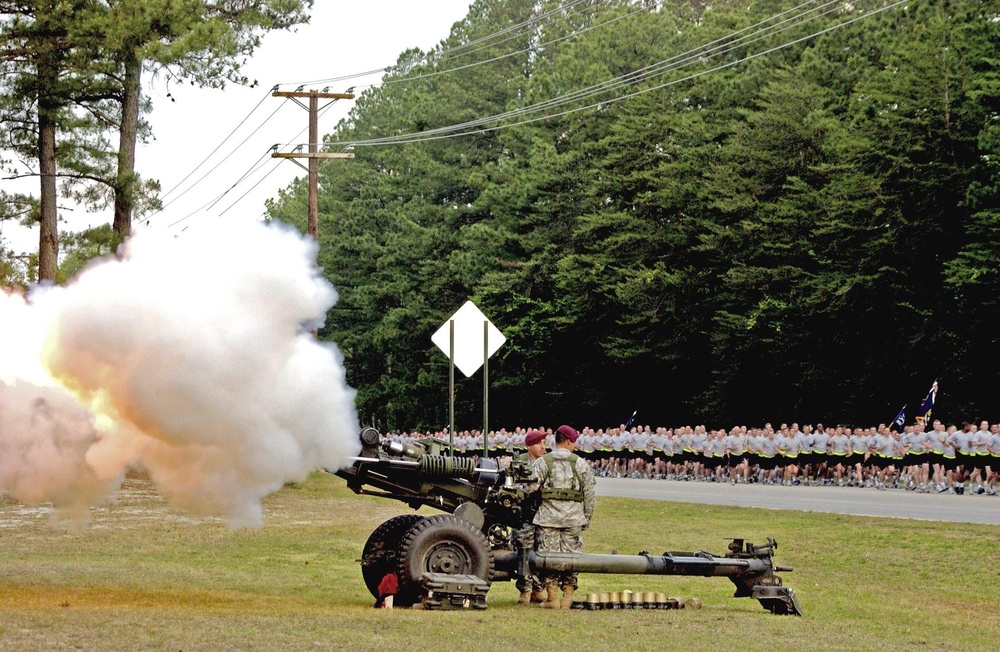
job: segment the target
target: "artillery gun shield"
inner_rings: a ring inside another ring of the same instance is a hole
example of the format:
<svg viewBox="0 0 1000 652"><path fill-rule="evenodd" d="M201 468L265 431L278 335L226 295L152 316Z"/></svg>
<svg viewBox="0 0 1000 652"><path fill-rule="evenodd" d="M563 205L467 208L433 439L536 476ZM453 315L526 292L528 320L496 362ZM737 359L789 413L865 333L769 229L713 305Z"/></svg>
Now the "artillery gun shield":
<svg viewBox="0 0 1000 652"><path fill-rule="evenodd" d="M482 579L489 585L493 581L494 557L484 534L471 523L457 516L447 514L428 517L413 525L402 538L398 558L398 575L400 583L400 593L396 603L412 604L417 598L421 589L420 584L425 573L436 573L458 575L473 575Z"/></svg>
<svg viewBox="0 0 1000 652"><path fill-rule="evenodd" d="M485 515L483 511L479 506L472 502L464 502L456 508L453 514L468 521L481 530L485 523Z"/></svg>
<svg viewBox="0 0 1000 652"><path fill-rule="evenodd" d="M364 547L361 564L363 577L366 585L372 596L378 598L378 587L383 577L388 573L397 571L398 561L398 554L402 537L417 523L425 519L421 516L416 514L407 514L394 517L381 524L369 537Z"/></svg>

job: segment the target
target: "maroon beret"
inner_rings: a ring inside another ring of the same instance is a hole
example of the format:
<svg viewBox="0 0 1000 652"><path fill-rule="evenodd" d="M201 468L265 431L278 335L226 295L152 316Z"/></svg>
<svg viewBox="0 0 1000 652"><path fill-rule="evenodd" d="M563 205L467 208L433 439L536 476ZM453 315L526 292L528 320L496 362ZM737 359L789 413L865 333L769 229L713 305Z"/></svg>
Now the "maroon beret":
<svg viewBox="0 0 1000 652"><path fill-rule="evenodd" d="M564 438L572 442L576 442L579 436L577 431L573 428L567 425L561 425L557 430L557 435L561 434Z"/></svg>
<svg viewBox="0 0 1000 652"><path fill-rule="evenodd" d="M544 441L546 437L545 433L537 429L533 429L526 434L525 441L525 445L530 446L538 443L539 442Z"/></svg>

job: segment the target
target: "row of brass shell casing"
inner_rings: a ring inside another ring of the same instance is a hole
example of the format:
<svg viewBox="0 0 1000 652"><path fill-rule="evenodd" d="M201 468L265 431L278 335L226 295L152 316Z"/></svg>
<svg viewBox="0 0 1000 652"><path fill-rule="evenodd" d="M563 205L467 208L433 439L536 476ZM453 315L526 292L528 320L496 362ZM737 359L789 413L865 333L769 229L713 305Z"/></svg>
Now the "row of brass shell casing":
<svg viewBox="0 0 1000 652"><path fill-rule="evenodd" d="M584 600L574 602L574 608L593 610L640 609L674 609L691 608L696 609L701 607L701 601L696 598L685 599L674 597L668 597L665 593L649 592L634 592L629 590L609 592L595 592L587 593Z"/></svg>

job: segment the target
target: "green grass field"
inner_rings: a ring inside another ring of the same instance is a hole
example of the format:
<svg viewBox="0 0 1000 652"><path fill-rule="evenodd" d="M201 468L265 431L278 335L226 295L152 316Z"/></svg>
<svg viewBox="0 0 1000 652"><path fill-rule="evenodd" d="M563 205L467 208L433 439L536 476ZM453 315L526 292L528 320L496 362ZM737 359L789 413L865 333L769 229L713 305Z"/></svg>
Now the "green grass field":
<svg viewBox="0 0 1000 652"><path fill-rule="evenodd" d="M95 509L90 525L76 531L53 529L41 512L0 498L0 650L302 650L306 649L507 650L629 650L700 649L957 650L993 650L1000 627L1000 527L911 521L600 498L593 527L585 535L586 552L692 550L726 551L727 537L742 536L758 543L770 535L780 543L775 563L796 568L783 579L796 590L805 618L772 616L750 599L732 599L732 585L724 578L582 575L580 591L633 589L702 599L702 610L660 611L553 611L517 606L513 584L496 583L489 593L489 610L477 612L374 611L356 561L370 532L385 519L408 510L399 502L352 495L339 478L318 473L301 485L289 486L265 500L266 524L259 530L229 530L219 521L194 520L168 510L142 479L129 479L117 504Z"/></svg>

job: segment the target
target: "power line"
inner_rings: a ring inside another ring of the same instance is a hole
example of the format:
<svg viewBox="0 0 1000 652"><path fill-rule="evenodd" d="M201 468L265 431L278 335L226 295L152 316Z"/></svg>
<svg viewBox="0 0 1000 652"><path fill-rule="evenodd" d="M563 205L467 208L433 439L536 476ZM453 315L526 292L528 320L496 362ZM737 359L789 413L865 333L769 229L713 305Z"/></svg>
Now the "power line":
<svg viewBox="0 0 1000 652"><path fill-rule="evenodd" d="M579 4L589 0L574 0L565 4L531 18L523 22L500 30L490 35L469 41L449 49L439 54L448 56L453 53L481 43L485 43L494 37L506 34L534 24L554 15L563 13ZM499 43L489 43L489 45L494 45ZM473 52L466 52L461 55L472 53ZM480 48L473 51L478 51L483 48ZM500 42L505 42L509 39Z"/></svg>
<svg viewBox="0 0 1000 652"><path fill-rule="evenodd" d="M238 130L253 114L263 103L267 99L269 95L265 94L257 104L253 108L229 134L194 168L182 179L169 190L161 196L161 200L165 199L178 188L210 159Z"/></svg>
<svg viewBox="0 0 1000 652"><path fill-rule="evenodd" d="M228 160L247 143L249 139L262 129L277 113L284 105L282 102L274 111L249 134L233 149L192 184L183 191L150 215L147 219L151 219L192 190L220 167L224 163ZM213 152L218 150L222 143ZM228 140L229 136L225 139Z"/></svg>
<svg viewBox="0 0 1000 652"><path fill-rule="evenodd" d="M749 45L827 15L841 7L838 0L827 0L810 9L799 11L820 0L810 0L793 8L688 51L634 71L562 96L503 113L423 132L363 140L319 143L325 147L350 146L373 146L411 143L479 134L556 118L620 101L734 66L764 55L783 49L896 7L909 1L901 0L813 33L718 66L631 93L555 113L528 118L532 114L612 91L638 81L646 81L683 66L694 60L704 60L718 55L720 51ZM229 189L194 212L172 223L171 227L205 209L213 207L242 182L262 169L261 157ZM274 172L276 165L222 212L228 212ZM510 119L525 117L519 121L477 129L473 128ZM832 5L837 7L809 16ZM585 29L594 29L606 23L602 23ZM628 16L621 16L612 20L619 20Z"/></svg>
<svg viewBox="0 0 1000 652"><path fill-rule="evenodd" d="M269 149L257 159L250 169L241 176L222 194L208 205L206 210L211 210L231 191L246 179L254 174L265 165L268 158L268 154L274 149Z"/></svg>
<svg viewBox="0 0 1000 652"><path fill-rule="evenodd" d="M269 148L228 188L221 194L211 199L200 207L171 223L166 228L171 228L203 211L210 210L247 178L255 174L266 165L269 154L280 147L288 147L293 144L294 139L299 138L307 129L302 129L294 136L293 140L282 145L275 145ZM219 214L220 216L237 204L277 169L279 161L275 161L275 166L234 202ZM319 112L320 118L335 104L331 102Z"/></svg>
<svg viewBox="0 0 1000 652"><path fill-rule="evenodd" d="M435 60L454 55L464 56L511 40L517 35L498 41L494 39L540 22L554 15L567 12L586 0L574 0L553 9L534 16L529 19L487 35L441 51L432 56ZM239 144L209 170L183 191L146 218L151 219L192 190L214 172L244 145L254 135L266 124L270 121L281 107L280 106ZM212 150L213 151L162 197L164 199L176 190L210 160L253 114L261 105L266 97L266 94L232 131ZM535 46L540 47L571 38L576 35L616 21L648 9L644 7L626 15L585 28L563 37ZM257 171L252 167L225 192L195 211L196 213L206 208L210 209L247 176ZM485 61L468 64L455 69L459 70L478 65L482 65L521 53L515 52ZM303 83L317 83L352 78L378 71L369 71L364 73ZM448 71L441 71L427 76L442 74ZM277 84L272 90L276 89L283 84ZM405 80L412 81L423 76ZM664 0L653 6L659 6ZM469 49L477 45L481 47ZM391 80L397 82L403 80ZM181 220L194 214L190 214Z"/></svg>
<svg viewBox="0 0 1000 652"><path fill-rule="evenodd" d="M443 56L439 54L431 54L422 60L426 63L446 59L450 56L465 56L491 48L524 36L521 34L515 33L501 40L489 42L485 42L481 45L465 52L461 52L457 55L451 55ZM512 31L519 26L514 26L498 32L488 37L468 42L451 49L452 50L459 50L481 42L493 36L497 36ZM572 2L564 6L561 11L557 9L538 16L538 21L548 17L556 13L568 13L568 10L578 3ZM519 25L524 26L537 21L531 20ZM416 62L410 65L418 65Z"/></svg>
<svg viewBox="0 0 1000 652"><path fill-rule="evenodd" d="M748 56L744 58L726 63L707 70L697 72L685 77L585 106L572 108L555 114L536 117L518 122L470 131L432 136L424 138L415 133L412 139L387 142L361 142L327 143L328 145L371 146L411 143L479 134L560 117L610 104L700 77L721 70L733 67L750 60L775 52L865 19L901 5L907 4L910 0L898 0L893 3L846 21L811 34Z"/></svg>
<svg viewBox="0 0 1000 652"><path fill-rule="evenodd" d="M220 218L223 215L235 206L251 192L255 189L277 169L281 162L280 160L274 160L274 164L271 169L243 194L225 209L219 213Z"/></svg>
<svg viewBox="0 0 1000 652"><path fill-rule="evenodd" d="M406 66L414 66L429 58L440 59L493 38L534 24L556 14L562 12L588 0L572 0L572 1L519 23L482 37L443 50L433 55L429 54L407 63ZM345 81L364 77L381 72L387 74L401 69L405 66L401 64L393 64L363 72L321 79L298 82L288 82L279 84L279 86L293 86L330 83ZM472 53L467 51L462 55ZM491 43L495 45L499 43Z"/></svg>
<svg viewBox="0 0 1000 652"><path fill-rule="evenodd" d="M649 7L642 7L626 14L574 31L569 34L527 48L491 58L455 67L409 77L383 80L380 85L385 85L401 83L409 83L427 78L434 77L491 63L522 54L532 52L550 45L574 38L585 33L630 17L638 13L647 12L662 5L667 0L659 0ZM361 85L361 87L373 87L377 84Z"/></svg>
<svg viewBox="0 0 1000 652"><path fill-rule="evenodd" d="M747 27L667 59L576 91L528 106L465 122L415 133L360 140L349 140L327 143L328 146L339 146L354 145L359 146L389 144L397 142L411 142L428 139L432 136L471 128L549 109L611 91L643 78L653 78L692 61L700 60L721 50L750 44L763 38L809 22L839 8L839 0L827 0L816 7L800 11L819 0L809 0L798 6L765 19ZM807 17L811 13L830 5L835 8L817 16ZM785 17L778 22L768 26L773 21Z"/></svg>
<svg viewBox="0 0 1000 652"><path fill-rule="evenodd" d="M241 183L245 179L253 174L266 164L269 154L272 150L269 148L243 174L222 193L210 199L204 204L187 214L166 226L171 228L201 212L212 208Z"/></svg>

